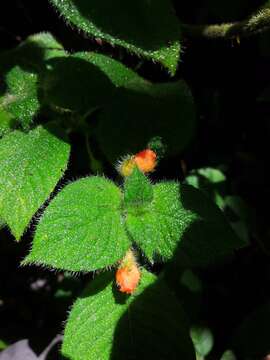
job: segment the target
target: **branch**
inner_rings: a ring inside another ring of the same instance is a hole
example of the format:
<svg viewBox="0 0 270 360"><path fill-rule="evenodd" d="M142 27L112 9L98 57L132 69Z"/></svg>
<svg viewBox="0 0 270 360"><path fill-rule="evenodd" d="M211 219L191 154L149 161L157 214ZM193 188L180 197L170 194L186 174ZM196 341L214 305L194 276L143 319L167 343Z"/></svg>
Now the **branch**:
<svg viewBox="0 0 270 360"><path fill-rule="evenodd" d="M220 24L208 25L196 25L182 24L182 30L184 34L189 37L203 37L211 39L233 39L237 38L248 37L265 31L270 29L270 0L264 7L260 9L245 20L237 22Z"/></svg>

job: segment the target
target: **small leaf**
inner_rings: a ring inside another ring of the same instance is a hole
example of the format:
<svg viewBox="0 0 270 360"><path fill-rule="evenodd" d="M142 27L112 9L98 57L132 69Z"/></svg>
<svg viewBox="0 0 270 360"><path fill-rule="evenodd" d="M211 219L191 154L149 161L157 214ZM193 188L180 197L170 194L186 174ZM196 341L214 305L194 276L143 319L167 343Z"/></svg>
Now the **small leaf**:
<svg viewBox="0 0 270 360"><path fill-rule="evenodd" d="M99 276L88 286L82 295L75 303L69 316L64 335L64 341L62 349L63 355L72 360L102 360L113 359L122 360L133 359L175 359L195 360L194 352L188 332L184 315L180 306L163 281L143 270L140 286L131 297L119 292L112 282L112 274L106 273Z"/></svg>
<svg viewBox="0 0 270 360"><path fill-rule="evenodd" d="M184 232L187 225L181 219L181 208L179 200L179 185L176 183L160 183L153 186L153 200L142 212L138 213L128 209L127 217L126 219L127 229L136 243L140 246L147 257L153 262L154 254L162 256L165 259L172 257L182 234Z"/></svg>
<svg viewBox="0 0 270 360"><path fill-rule="evenodd" d="M124 185L124 202L127 207L131 207L140 208L152 201L153 197L153 189L151 184L147 177L135 166L135 167L130 176L126 177Z"/></svg>
<svg viewBox="0 0 270 360"><path fill-rule="evenodd" d="M16 66L6 75L7 92L4 97L0 98L0 107L14 116L14 118L19 119L22 124L23 128L28 128L34 116L39 110L39 103L37 89L37 83L38 77L35 73L24 70L18 66Z"/></svg>
<svg viewBox="0 0 270 360"><path fill-rule="evenodd" d="M196 326L197 327L192 327L191 332L191 337L197 354L203 358L209 354L212 349L214 344L214 340L213 335L210 329L204 327Z"/></svg>
<svg viewBox="0 0 270 360"><path fill-rule="evenodd" d="M156 84L147 83L143 85L134 83L127 89L119 88L115 93L110 103L108 103L104 109L99 112L98 117L97 137L100 147L110 162L114 163L120 158L123 153L135 154L140 148L144 149L150 140L154 137L161 137L169 155L173 155L177 154L185 148L191 140L195 127L195 110L192 96L186 84L182 80L174 83Z"/></svg>
<svg viewBox="0 0 270 360"><path fill-rule="evenodd" d="M130 246L130 242L126 234L123 224L123 220L121 216L121 205L122 195L120 189L110 181L104 178L98 177L84 178L68 185L55 197L46 210L39 224L38 224L31 251L24 261L24 263L31 263L42 264L59 269L64 269L72 271L90 271L106 267L114 264L123 257Z"/></svg>
<svg viewBox="0 0 270 360"><path fill-rule="evenodd" d="M230 350L226 350L222 355L221 359L219 360L237 360L237 359L234 353L232 353L234 352Z"/></svg>
<svg viewBox="0 0 270 360"><path fill-rule="evenodd" d="M45 68L45 60L61 55L64 56L64 51L61 45L48 33L41 33L29 37L16 48L2 53L0 61L1 84L0 89L1 94L0 101L0 111L5 111L11 115L15 124L21 124L24 129L28 129L33 118L39 110L42 96L40 88L40 74Z"/></svg>
<svg viewBox="0 0 270 360"><path fill-rule="evenodd" d="M75 25L86 33L110 43L124 47L128 50L138 55L147 57L164 65L173 75L176 71L180 50L180 25L172 9L170 1L166 0L159 0L158 2L142 0L136 2L130 3L120 0L114 2L113 6L105 0L91 0L91 2L84 0L50 0L65 18L69 22Z"/></svg>
<svg viewBox="0 0 270 360"><path fill-rule="evenodd" d="M32 217L35 213L48 197L63 174L67 166L69 154L69 145L61 139L55 134L55 130L52 126L45 128L40 126L26 134L19 131L15 131L3 137L0 141L0 216L7 224L18 241Z"/></svg>

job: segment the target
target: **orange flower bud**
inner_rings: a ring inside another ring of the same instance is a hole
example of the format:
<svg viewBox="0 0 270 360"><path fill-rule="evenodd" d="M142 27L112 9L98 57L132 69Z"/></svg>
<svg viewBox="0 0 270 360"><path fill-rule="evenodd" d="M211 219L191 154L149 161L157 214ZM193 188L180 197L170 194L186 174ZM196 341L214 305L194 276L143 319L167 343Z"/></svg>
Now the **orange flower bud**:
<svg viewBox="0 0 270 360"><path fill-rule="evenodd" d="M128 294L132 294L136 288L139 282L140 278L140 271L133 253L130 249L126 254L124 258L121 262L119 267L116 273L116 279L117 287L118 285L120 291Z"/></svg>
<svg viewBox="0 0 270 360"><path fill-rule="evenodd" d="M157 164L157 156L155 152L150 149L146 149L138 153L134 156L134 160L139 169L143 172L146 173L154 171L155 168Z"/></svg>

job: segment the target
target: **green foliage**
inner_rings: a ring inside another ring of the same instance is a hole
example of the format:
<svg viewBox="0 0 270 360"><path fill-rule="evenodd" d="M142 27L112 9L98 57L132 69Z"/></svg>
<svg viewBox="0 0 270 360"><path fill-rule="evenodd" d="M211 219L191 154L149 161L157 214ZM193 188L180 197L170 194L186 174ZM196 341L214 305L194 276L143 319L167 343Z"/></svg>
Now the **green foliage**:
<svg viewBox="0 0 270 360"><path fill-rule="evenodd" d="M196 352L199 356L204 357L208 355L212 349L213 347L214 341L212 333L208 328L196 326L191 328L191 337L195 347Z"/></svg>
<svg viewBox="0 0 270 360"><path fill-rule="evenodd" d="M1 76L3 81L0 87L0 134L19 125L24 129L28 129L33 122L33 118L39 111L42 104L42 92L40 88L40 76L45 67L45 61L49 59L60 55L64 56L64 51L62 46L48 33L41 33L28 38L15 49L2 53L0 60L0 68ZM6 120L4 131L2 129L2 113L6 114L5 117L11 119L7 122Z"/></svg>
<svg viewBox="0 0 270 360"><path fill-rule="evenodd" d="M0 138L3 134L4 135L9 132L9 130L13 127L14 123L14 119L12 115L4 110L5 109L0 108Z"/></svg>
<svg viewBox="0 0 270 360"><path fill-rule="evenodd" d="M237 360L236 356L234 354L231 350L226 350L223 354L220 360Z"/></svg>
<svg viewBox="0 0 270 360"><path fill-rule="evenodd" d="M116 275L121 275L124 282L128 282L134 268L141 274L140 281L131 294L114 281L112 271L98 274L76 301L69 315L65 330L62 352L68 360L115 359L174 359L195 360L195 356L206 357L213 347L213 337L208 328L192 327L191 333L180 303L188 309L180 293L184 289L193 299L204 292L205 287L202 280L196 276L202 269L232 255L236 249L246 245L249 233L249 212L239 198L225 194L226 177L221 170L209 167L191 171L182 184L177 181L154 182L135 166L121 184L118 176L115 183L103 176L88 176L58 187L52 197L53 191L66 170L74 134L85 140L85 144L79 144L79 153L72 148L72 167L83 166L79 175L100 170L105 171L125 154L135 154L141 150L149 148L156 152L158 162L166 156L176 156L171 164L177 168L180 154L194 139L196 124L196 110L190 89L180 76L174 81L152 82L143 78L132 68L109 56L91 52L68 53L48 32L28 37L17 49L0 54L0 228L7 224L17 241L21 238L35 214L37 223L31 251L21 264L31 264L74 273L118 268ZM106 51L125 56L124 48L135 55L139 70L138 57L145 58L162 65L175 76L180 56L181 25L174 13L170 0L140 0L132 3L116 0L113 4L104 0L50 0L66 21L98 41L111 44ZM74 291L61 286L53 291L55 299L72 299ZM268 304L259 315L259 324L270 317ZM145 270L158 271L157 263L163 263L161 274L157 277ZM245 355L264 355L247 346ZM254 320L253 316L244 325L249 331ZM258 26L253 16L251 26L255 31ZM90 167L84 165L87 154ZM245 341L236 334L235 341ZM121 47L112 52L113 45ZM169 278L173 270L175 277Z"/></svg>
<svg viewBox="0 0 270 360"><path fill-rule="evenodd" d="M180 25L174 14L169 0L160 0L157 2L151 2L144 0L140 0L132 4L118 0L113 5L103 0L92 0L90 4L87 0L50 0L64 17L69 22L75 25L86 33L92 36L106 41L113 45L119 45L138 55L147 57L164 65L173 75L176 71L180 50Z"/></svg>
<svg viewBox="0 0 270 360"><path fill-rule="evenodd" d="M190 267L195 266L207 266L228 255L233 253L235 249L245 246L246 242L238 237L232 229L228 221L218 207L207 197L200 191L189 185L182 184L180 188L180 202L183 208L181 222L186 225L184 233L183 231L181 246L178 250L176 258L185 259L185 265Z"/></svg>
<svg viewBox="0 0 270 360"><path fill-rule="evenodd" d="M226 179L226 177L222 171L218 169L212 168L201 168L192 171L186 178L185 181L188 184L193 186L202 191L214 201L219 208L223 209L225 205L224 197L223 194L224 190L224 186Z"/></svg>
<svg viewBox="0 0 270 360"><path fill-rule="evenodd" d="M99 359L144 359L148 357L158 359L177 359L194 360L195 358L190 339L187 332L186 322L179 304L164 282L148 272L143 271L140 284L134 295L129 297L118 292L112 280L112 275L108 273L103 274L96 278L85 290L81 296L75 303L71 311L65 331L62 352L67 358L84 360Z"/></svg>
<svg viewBox="0 0 270 360"><path fill-rule="evenodd" d="M122 64L122 63L108 56L103 55L95 52L79 52L74 54L77 59L81 59L87 61L96 67L107 76L112 84L116 87L132 88L133 86L137 86L141 85L142 86L148 82L136 73L136 72Z"/></svg>
<svg viewBox="0 0 270 360"><path fill-rule="evenodd" d="M124 202L127 208L131 208L131 212L135 207L135 211L142 211L142 208L152 201L153 197L153 189L150 182L136 166L133 171L131 176L127 177L124 184Z"/></svg>
<svg viewBox="0 0 270 360"><path fill-rule="evenodd" d="M90 62L85 60L81 57L71 55L68 57L60 57L52 59L47 62L47 71L45 76L43 85L45 92L45 96L47 103L63 110L75 111L84 113L103 104L107 101L113 90L112 84L106 75Z"/></svg>
<svg viewBox="0 0 270 360"><path fill-rule="evenodd" d="M69 155L69 145L63 140L59 138L55 128L52 125L47 127L38 127L26 134L19 131L15 131L3 137L0 141L0 217L7 223L16 239L19 240L32 217L39 208L49 196L66 169Z"/></svg>
<svg viewBox="0 0 270 360"><path fill-rule="evenodd" d="M123 257L130 245L129 240L125 232L121 215L121 191L110 181L101 177L91 177L82 179L67 185L55 198L50 204L38 225L31 252L24 262L31 263L43 264L60 269L64 269L72 271L90 271L112 265Z"/></svg>
<svg viewBox="0 0 270 360"><path fill-rule="evenodd" d="M26 71L19 67L20 66L16 66L10 70L6 77L7 91L5 95L0 102L0 107L14 116L15 118L20 119L23 128L28 128L34 116L39 110L39 104L37 90L37 86L38 76L34 72Z"/></svg>
<svg viewBox="0 0 270 360"><path fill-rule="evenodd" d="M8 345L7 343L6 345L6 342L0 339L0 351L5 349Z"/></svg>
<svg viewBox="0 0 270 360"><path fill-rule="evenodd" d="M38 226L32 249L24 263L31 263L44 264L52 267L74 271L89 271L112 265L122 258L130 245L130 240L136 242L150 261L154 261L156 255L165 260L171 259L182 251L192 264L204 264L222 255L226 255L243 244L236 236L219 210L199 192L192 188L172 182L164 182L152 185L144 174L136 168L125 181L123 197L120 189L107 179L99 177L86 178L72 183L62 190L50 204Z"/></svg>
<svg viewBox="0 0 270 360"><path fill-rule="evenodd" d="M149 260L153 261L155 255L160 255L163 259L168 259L172 257L177 247L178 243L188 224L188 221L183 223L181 208L179 201L179 185L176 183L161 183L153 186L153 199L151 203L145 207L142 211L134 213L133 209L128 209L126 222L128 231L136 243L138 243ZM151 239L155 239L154 243Z"/></svg>

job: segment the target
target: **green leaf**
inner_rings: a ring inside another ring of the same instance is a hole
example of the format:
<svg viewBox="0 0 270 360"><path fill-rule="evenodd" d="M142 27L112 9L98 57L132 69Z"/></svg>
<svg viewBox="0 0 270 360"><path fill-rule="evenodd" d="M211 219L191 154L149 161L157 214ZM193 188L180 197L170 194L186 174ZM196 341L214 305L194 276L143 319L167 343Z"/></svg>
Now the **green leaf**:
<svg viewBox="0 0 270 360"><path fill-rule="evenodd" d="M8 347L8 345L4 340L0 339L0 351L3 350Z"/></svg>
<svg viewBox="0 0 270 360"><path fill-rule="evenodd" d="M237 360L236 356L234 354L231 350L226 350L222 355L221 359L219 360Z"/></svg>
<svg viewBox="0 0 270 360"><path fill-rule="evenodd" d="M131 4L122 0L118 0L113 3L113 6L105 0L91 0L91 2L84 0L50 0L64 17L69 22L75 25L86 33L92 36L106 41L113 45L119 45L140 56L144 56L162 64L173 74L176 72L177 64L179 59L181 34L180 31L180 25L173 11L169 0L159 0L158 2L143 0L139 0Z"/></svg>
<svg viewBox="0 0 270 360"><path fill-rule="evenodd" d="M16 66L8 73L6 77L7 91L4 97L0 98L0 108L12 114L15 118L19 119L23 127L27 129L29 126L34 116L38 111L40 106L39 105L37 85L38 77L34 72L30 72L24 70L18 66Z"/></svg>
<svg viewBox="0 0 270 360"><path fill-rule="evenodd" d="M93 52L79 52L74 54L77 59L81 59L89 62L101 70L110 80L114 85L116 87L132 88L140 86L144 86L149 83L137 74L136 72L122 64L121 62L115 60L108 56Z"/></svg>
<svg viewBox="0 0 270 360"><path fill-rule="evenodd" d="M107 56L91 52L80 52L67 57L59 57L46 62L47 70L43 78L43 87L47 102L57 109L62 110L90 112L88 110L95 109L106 104L113 94L114 90L118 87L132 88L134 87L143 86L148 83L136 73L119 62Z"/></svg>
<svg viewBox="0 0 270 360"><path fill-rule="evenodd" d="M196 352L199 356L204 357L209 354L212 349L214 344L214 340L212 332L208 328L196 326L197 327L192 327L191 332L191 336Z"/></svg>
<svg viewBox="0 0 270 360"><path fill-rule="evenodd" d="M60 138L53 126L45 128L40 126L26 134L19 131L15 131L3 137L0 141L0 216L8 225L18 241L32 217L35 213L48 197L54 188L66 169L69 155L69 145Z"/></svg>
<svg viewBox="0 0 270 360"><path fill-rule="evenodd" d="M1 54L0 65L0 70L2 81L0 88L1 95L0 98L0 111L4 111L10 114L17 124L21 124L23 128L27 129L40 108L40 103L42 100L42 96L40 88L40 74L45 68L45 60L61 55L64 56L64 51L60 44L48 33L43 33L31 36L24 41L21 45L14 49Z"/></svg>
<svg viewBox="0 0 270 360"><path fill-rule="evenodd" d="M9 113L4 110L5 109L0 108L0 137L10 132L15 124L14 117Z"/></svg>
<svg viewBox="0 0 270 360"><path fill-rule="evenodd" d="M50 203L37 227L31 252L23 262L41 264L60 269L64 269L72 271L90 271L112 265L122 258L130 246L130 242L125 231L121 214L121 205L122 195L120 189L110 181L104 178L96 176L97 177L85 178L81 179L66 186Z"/></svg>
<svg viewBox="0 0 270 360"><path fill-rule="evenodd" d="M99 107L108 101L114 89L114 87L109 78L96 66L84 58L75 56L53 58L47 62L47 71L44 76L43 83L43 88L45 95L46 102L55 107L64 110L82 112L87 112L92 109Z"/></svg>
<svg viewBox="0 0 270 360"><path fill-rule="evenodd" d="M182 310L175 297L170 292L164 282L143 270L140 285L133 295L129 296L119 293L112 281L112 274L106 273L99 276L88 286L82 295L75 303L71 311L65 330L62 351L63 355L72 360L78 360L137 359L175 359L195 360L194 352Z"/></svg>
<svg viewBox="0 0 270 360"><path fill-rule="evenodd" d="M1 53L0 66L0 74L8 72L11 68L15 66L19 66L25 70L29 70L33 72L38 72L45 68L45 61L58 56L64 56L65 52L61 44L57 42L51 34L46 32L35 34L30 36L17 47L11 50L6 51Z"/></svg>
<svg viewBox="0 0 270 360"><path fill-rule="evenodd" d="M123 153L129 153L134 154L139 150L145 148L149 141L154 137L161 137L169 155L173 155L177 154L187 146L191 139L194 133L195 123L195 110L193 100L190 92L187 86L183 81L173 83L157 84L147 84L130 87L129 89L117 89L112 101L98 114L98 120L97 137L100 147L110 162L114 163L120 158Z"/></svg>
<svg viewBox="0 0 270 360"><path fill-rule="evenodd" d="M154 255L160 255L162 258L167 259L172 257L176 249L182 233L185 231L186 225L182 220L182 212L179 200L179 184L170 182L153 185L153 200L141 213L134 213L134 211L128 209L127 217L126 219L127 229L135 242L140 246L147 257L152 261L154 260Z"/></svg>
<svg viewBox="0 0 270 360"><path fill-rule="evenodd" d="M152 201L153 197L153 189L151 184L147 177L136 167L135 167L131 175L126 177L124 185L124 202L125 206L134 208L140 211L142 207ZM129 210L132 211L132 209Z"/></svg>

